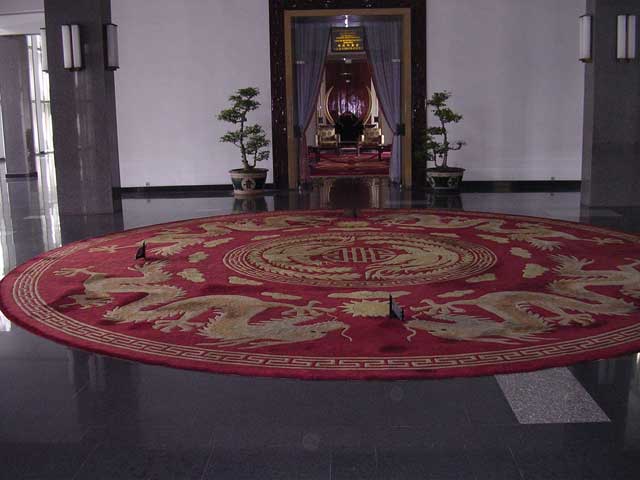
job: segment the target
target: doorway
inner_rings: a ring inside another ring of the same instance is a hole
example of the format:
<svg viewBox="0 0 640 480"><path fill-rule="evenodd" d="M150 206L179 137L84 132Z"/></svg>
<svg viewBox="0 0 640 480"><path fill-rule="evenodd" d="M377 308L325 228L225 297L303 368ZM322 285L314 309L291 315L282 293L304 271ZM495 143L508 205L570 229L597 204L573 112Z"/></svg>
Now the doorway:
<svg viewBox="0 0 640 480"><path fill-rule="evenodd" d="M387 113L394 134L391 143L385 146L391 150L390 169L392 181L408 186L412 184L411 159L412 132L411 121L411 13L409 9L375 9L369 10L311 11L285 11L285 43L286 75L288 166L289 189L293 189L309 181L308 162L313 158L308 154L307 143L304 138L308 124L306 119L300 120L300 108L309 92L301 92L310 83L309 78L300 79L301 71L314 71L305 64L307 58L305 48L311 38L324 38L316 31L324 26L328 42L326 54L336 52L336 30L349 30L354 38L359 30L361 37L353 41L360 44L359 52L365 59L369 58L370 69L374 83L395 83L392 93L388 91L387 108L392 114ZM325 112L328 121L335 121L327 127L334 133L336 157L331 160L339 167L342 150L361 159L359 143L360 131L353 131L370 119L369 111L364 115L357 104L350 108L345 108L340 117L333 118L340 111ZM376 52L392 47L382 53L385 64L376 70L371 49L367 44L378 43ZM325 80L337 80L330 77L334 70L329 58L324 58L322 69ZM372 36L379 30L378 25L394 33L386 39ZM379 150L374 159L383 162L383 151ZM391 78L376 78L376 72L379 76L391 73ZM349 18L358 23L349 28ZM353 59L345 56L344 63L350 61L353 67ZM329 87L338 88L341 82L335 82ZM379 124L370 124L374 129L381 130ZM303 31L315 28L310 35ZM340 26L344 17L345 27ZM320 80L317 75L311 80ZM369 37L365 40L365 30ZM312 101L318 97L314 93ZM329 92L328 99L332 98Z"/></svg>
<svg viewBox="0 0 640 480"><path fill-rule="evenodd" d="M297 188L300 178L300 159L299 134L295 127L295 86L294 82L295 62L293 24L297 21L316 18L331 18L337 21L347 15L352 18L396 17L400 20L402 28L402 50L401 54L402 76L401 124L402 134L399 140L402 146L401 171L401 183L408 187L420 183L424 167L413 161L413 153L417 146L414 131L423 129L426 124L424 104L426 92L425 66L426 62L426 38L425 31L426 15L424 2L405 0L393 0L381 2L369 2L347 1L342 3L354 9L323 9L324 2L316 1L306 2L304 9L299 3L272 1L270 18L271 26L273 150L274 154L274 182L278 188ZM320 104L320 112L314 122L329 121ZM377 8L362 8L366 4ZM368 120L374 120L373 115Z"/></svg>

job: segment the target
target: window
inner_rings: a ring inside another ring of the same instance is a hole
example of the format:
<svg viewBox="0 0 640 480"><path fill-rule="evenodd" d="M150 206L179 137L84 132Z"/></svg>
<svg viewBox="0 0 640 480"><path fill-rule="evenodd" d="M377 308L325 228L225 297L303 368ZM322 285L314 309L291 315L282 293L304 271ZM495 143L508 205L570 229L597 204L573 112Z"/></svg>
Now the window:
<svg viewBox="0 0 640 480"><path fill-rule="evenodd" d="M27 35L29 58L32 114L33 122L33 134L35 153L50 153L54 151L51 115L51 108L49 82L49 77L48 73L42 70L42 45L40 35Z"/></svg>

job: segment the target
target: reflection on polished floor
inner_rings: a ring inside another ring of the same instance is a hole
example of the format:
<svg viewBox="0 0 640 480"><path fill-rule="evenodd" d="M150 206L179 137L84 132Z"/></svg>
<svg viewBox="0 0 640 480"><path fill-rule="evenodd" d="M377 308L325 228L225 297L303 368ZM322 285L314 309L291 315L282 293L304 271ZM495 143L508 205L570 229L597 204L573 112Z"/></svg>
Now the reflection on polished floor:
<svg viewBox="0 0 640 480"><path fill-rule="evenodd" d="M0 479L359 479L636 479L640 468L640 354L532 374L433 381L372 382L317 382L215 375L132 363L67 348L26 332L0 317ZM229 195L161 198L123 198L123 214L59 218L49 159L41 158L39 180L0 181L0 275L37 254L72 241L122 229L180 219L232 213L294 209L363 207L372 204L385 208L421 208L438 207L532 215L585 222L636 232L640 231L638 209L581 209L578 193L482 193L436 198L422 192L393 189L384 184L363 188L337 183L328 191L271 193L260 199L236 200Z"/></svg>

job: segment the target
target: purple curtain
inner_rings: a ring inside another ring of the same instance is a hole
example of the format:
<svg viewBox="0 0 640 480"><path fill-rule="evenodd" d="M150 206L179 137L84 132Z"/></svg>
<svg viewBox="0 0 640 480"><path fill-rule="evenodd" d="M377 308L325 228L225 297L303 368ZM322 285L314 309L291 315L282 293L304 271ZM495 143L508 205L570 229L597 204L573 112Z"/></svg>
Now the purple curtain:
<svg viewBox="0 0 640 480"><path fill-rule="evenodd" d="M364 22L367 53L372 70L374 84L386 119L393 133L392 155L390 163L390 181L397 183L401 181L402 137L403 133L401 104L402 44L402 27L401 20L397 18L372 19L365 17Z"/></svg>
<svg viewBox="0 0 640 480"><path fill-rule="evenodd" d="M296 90L295 133L298 139L299 178L301 182L306 183L310 175L306 149L305 132L309 124L316 109L317 99L322 80L321 76L323 71L329 42L330 24L323 22L299 21L294 24L294 54Z"/></svg>

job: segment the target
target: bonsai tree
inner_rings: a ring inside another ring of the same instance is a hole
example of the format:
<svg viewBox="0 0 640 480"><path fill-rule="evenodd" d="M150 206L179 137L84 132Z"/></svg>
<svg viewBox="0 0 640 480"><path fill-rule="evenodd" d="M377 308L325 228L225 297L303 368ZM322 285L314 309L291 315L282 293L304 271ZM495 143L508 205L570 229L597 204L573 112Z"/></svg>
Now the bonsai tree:
<svg viewBox="0 0 640 480"><path fill-rule="evenodd" d="M432 106L432 112L440 125L427 128L423 146L424 155L427 161L434 161L437 169L444 170L448 170L448 155L450 151L456 151L461 149L466 143L462 141L457 141L451 142L447 128L448 124L461 122L463 116L452 111L446 104L447 100L451 97L451 93L446 91L441 92L434 92L432 96L427 102L427 108ZM440 164L437 163L439 158Z"/></svg>
<svg viewBox="0 0 640 480"><path fill-rule="evenodd" d="M220 138L220 142L234 144L240 149L243 168L244 172L254 170L257 163L269 159L269 153L267 148L270 144L263 129L260 125L248 125L247 114L260 108L260 103L255 99L260 93L258 88L246 87L238 90L228 98L232 104L230 108L222 110L217 116L218 120L225 121L238 126L237 130L229 131Z"/></svg>

